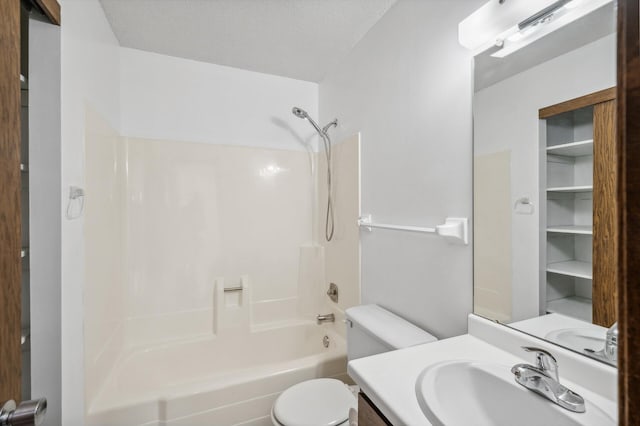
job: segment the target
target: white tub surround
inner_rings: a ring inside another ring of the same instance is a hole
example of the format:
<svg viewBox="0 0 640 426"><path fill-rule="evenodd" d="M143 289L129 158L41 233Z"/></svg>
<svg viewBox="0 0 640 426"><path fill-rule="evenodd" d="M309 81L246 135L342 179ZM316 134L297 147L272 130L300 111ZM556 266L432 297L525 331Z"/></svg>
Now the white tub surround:
<svg viewBox="0 0 640 426"><path fill-rule="evenodd" d="M335 314L337 323L345 319L345 310L351 307L360 305L360 233L356 222L360 214L360 154L361 140L360 133L340 139L333 137L332 156L333 203L335 225L333 239L329 242L324 238L327 201L327 176L326 153L322 151L315 154L315 160L317 165L315 223L314 239L321 246L324 256L324 279L321 283L323 290L321 297L324 307ZM336 303L324 295L330 282L338 285L339 297ZM345 328L340 329L345 334Z"/></svg>
<svg viewBox="0 0 640 426"><path fill-rule="evenodd" d="M280 393L289 387L302 381L322 377L345 379L346 351L345 341L333 330L334 324L319 326L309 321L275 328L239 331L220 336L189 340L171 344L139 347L129 351L118 360L105 386L89 408L87 423L93 425L197 425L269 424L270 407ZM331 341L328 349L323 346L323 336L328 336Z"/></svg>
<svg viewBox="0 0 640 426"><path fill-rule="evenodd" d="M469 334L349 362L348 372L369 398L393 424L418 426L430 424L420 408L416 395L416 381L421 372L427 367L443 361L462 360L471 360L512 366L518 363L534 363L533 354L528 354L522 350L521 346L535 346L550 351L558 361L561 383L597 405L613 418L617 418L617 369L541 340L495 323L472 314L469 318Z"/></svg>

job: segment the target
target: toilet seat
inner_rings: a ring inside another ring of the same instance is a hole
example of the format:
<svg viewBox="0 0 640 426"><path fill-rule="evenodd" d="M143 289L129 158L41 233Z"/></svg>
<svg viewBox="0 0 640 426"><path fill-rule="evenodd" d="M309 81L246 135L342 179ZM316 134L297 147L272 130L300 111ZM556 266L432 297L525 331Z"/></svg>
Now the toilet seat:
<svg viewBox="0 0 640 426"><path fill-rule="evenodd" d="M284 391L275 401L272 411L272 417L279 425L286 426L336 426L348 424L349 408L357 408L357 400L347 386L341 381L334 379L314 379L297 384Z"/></svg>

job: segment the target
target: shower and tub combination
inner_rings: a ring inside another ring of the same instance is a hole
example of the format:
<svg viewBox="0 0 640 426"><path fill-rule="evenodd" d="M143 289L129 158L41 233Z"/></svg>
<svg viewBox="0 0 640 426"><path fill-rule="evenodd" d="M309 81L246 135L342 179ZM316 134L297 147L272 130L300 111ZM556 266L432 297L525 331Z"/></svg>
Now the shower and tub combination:
<svg viewBox="0 0 640 426"><path fill-rule="evenodd" d="M339 307L327 297L325 241L313 241L312 227L324 228L326 242L336 238L334 219L342 214L335 202L335 177L346 171L333 169L332 155L341 155L348 145L351 160L339 164L357 177L357 141L333 146L328 131L338 124L335 120L321 128L303 109L293 108L294 115L309 121L323 141L324 152L315 153L317 163L327 162L326 176L310 172L307 152L119 137L95 112L87 112L87 128L98 130L87 133L87 176L86 243L88 256L87 279L91 283L86 298L97 307L110 304L108 323L100 329L92 318L94 310L89 310L85 326L87 337L87 425L271 425L271 405L284 390L298 383L315 378L332 378L347 381L345 331ZM293 207L302 200L308 206L315 205L309 190L317 179L327 192L320 208L325 223L315 224ZM341 282L341 290L357 304L358 283ZM275 163L281 174L265 176L256 171ZM261 212L260 217L251 216L248 206ZM353 245L357 251L357 236L352 235ZM126 302L120 313L115 305ZM357 215L348 219L355 226ZM212 272L215 267L225 272Z"/></svg>

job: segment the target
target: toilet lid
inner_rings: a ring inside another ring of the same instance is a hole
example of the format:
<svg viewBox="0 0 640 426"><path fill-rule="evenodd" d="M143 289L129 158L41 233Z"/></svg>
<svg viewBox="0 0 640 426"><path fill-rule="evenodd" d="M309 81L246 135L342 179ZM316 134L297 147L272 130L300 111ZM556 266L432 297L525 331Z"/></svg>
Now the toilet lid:
<svg viewBox="0 0 640 426"><path fill-rule="evenodd" d="M357 400L344 383L334 379L314 379L297 384L284 391L276 400L273 410L274 416L279 423L286 426L333 426L338 425L348 420L349 408L357 408Z"/></svg>

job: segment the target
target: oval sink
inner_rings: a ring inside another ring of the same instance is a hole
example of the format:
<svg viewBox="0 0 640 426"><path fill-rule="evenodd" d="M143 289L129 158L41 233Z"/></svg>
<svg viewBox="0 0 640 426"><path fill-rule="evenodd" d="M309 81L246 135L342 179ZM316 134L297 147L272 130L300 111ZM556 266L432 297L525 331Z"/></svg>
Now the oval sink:
<svg viewBox="0 0 640 426"><path fill-rule="evenodd" d="M562 408L550 401L516 383L509 366L479 362L458 360L439 363L425 369L419 376L416 383L416 395L420 406L427 419L435 426L473 425L478 426L538 426L542 425L567 426L600 426L615 425L616 421L602 410L588 401L585 401L586 413L574 413Z"/></svg>
<svg viewBox="0 0 640 426"><path fill-rule="evenodd" d="M599 351L603 349L605 345L605 332L588 328L569 328L567 329L561 329L552 331L545 336L545 339L577 351L582 352L586 349L589 349L593 351Z"/></svg>

